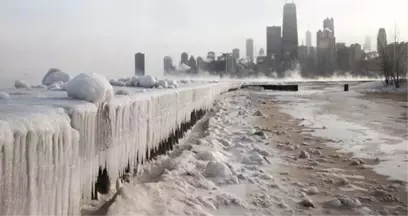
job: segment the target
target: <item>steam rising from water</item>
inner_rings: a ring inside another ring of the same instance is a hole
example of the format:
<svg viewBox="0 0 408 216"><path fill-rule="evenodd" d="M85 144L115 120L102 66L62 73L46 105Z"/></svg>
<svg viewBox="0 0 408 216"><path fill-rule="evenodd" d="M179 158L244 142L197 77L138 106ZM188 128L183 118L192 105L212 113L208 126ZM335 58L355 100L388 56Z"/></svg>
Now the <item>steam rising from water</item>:
<svg viewBox="0 0 408 216"><path fill-rule="evenodd" d="M341 81L354 81L381 80L381 78L376 78L364 76L353 76L349 73L341 74L336 73L330 77L319 77L311 79L312 78L303 78L299 70L295 68L295 70L285 72L285 78L278 78L276 73L273 73L271 78L263 75L254 77L237 78L226 75L222 77L213 75L208 72L199 72L199 74L194 75L182 73L176 75L172 75L166 74L168 75L163 76L168 79L181 79L196 80L219 81L244 81L267 82L307 82L316 81L320 82Z"/></svg>

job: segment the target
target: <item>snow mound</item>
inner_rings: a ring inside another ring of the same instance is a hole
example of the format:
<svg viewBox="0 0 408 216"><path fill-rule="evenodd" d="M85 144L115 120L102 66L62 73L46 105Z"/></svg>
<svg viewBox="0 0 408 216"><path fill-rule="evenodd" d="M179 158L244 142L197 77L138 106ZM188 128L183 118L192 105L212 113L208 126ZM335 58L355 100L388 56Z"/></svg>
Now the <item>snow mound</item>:
<svg viewBox="0 0 408 216"><path fill-rule="evenodd" d="M225 177L231 175L232 175L232 173L228 166L225 163L217 161L209 161L207 165L204 174L204 176L209 177Z"/></svg>
<svg viewBox="0 0 408 216"><path fill-rule="evenodd" d="M10 95L8 93L4 92L0 92L0 100L3 100L11 98L10 97Z"/></svg>
<svg viewBox="0 0 408 216"><path fill-rule="evenodd" d="M67 73L63 72L60 70L56 68L51 68L44 77L42 81L42 84L45 85L50 85L57 82L64 82L62 83L69 82L71 79L72 81L72 76Z"/></svg>
<svg viewBox="0 0 408 216"><path fill-rule="evenodd" d="M65 83L61 81L53 83L52 84L48 86L48 90L57 91L61 91L65 90L64 87Z"/></svg>
<svg viewBox="0 0 408 216"><path fill-rule="evenodd" d="M108 82L113 86L126 86L126 83L125 82L112 79Z"/></svg>
<svg viewBox="0 0 408 216"><path fill-rule="evenodd" d="M168 81L168 85L178 86L178 82L175 80L168 80L167 83Z"/></svg>
<svg viewBox="0 0 408 216"><path fill-rule="evenodd" d="M45 85L35 85L33 86L32 87L32 88L41 89L45 89L49 88Z"/></svg>
<svg viewBox="0 0 408 216"><path fill-rule="evenodd" d="M113 89L111 85L105 76L94 73L90 74L86 74L82 73L73 79L66 85L66 89L69 97L96 103L97 102L105 101L111 99L113 96Z"/></svg>
<svg viewBox="0 0 408 216"><path fill-rule="evenodd" d="M30 88L30 85L26 82L22 80L16 80L14 85L16 89L17 88Z"/></svg>
<svg viewBox="0 0 408 216"><path fill-rule="evenodd" d="M138 86L145 88L151 88L155 87L157 82L155 78L150 75L146 75L148 76L144 76L140 77L138 81L139 81Z"/></svg>
<svg viewBox="0 0 408 216"><path fill-rule="evenodd" d="M158 87L167 88L168 88L168 82L165 80L159 80L157 83Z"/></svg>

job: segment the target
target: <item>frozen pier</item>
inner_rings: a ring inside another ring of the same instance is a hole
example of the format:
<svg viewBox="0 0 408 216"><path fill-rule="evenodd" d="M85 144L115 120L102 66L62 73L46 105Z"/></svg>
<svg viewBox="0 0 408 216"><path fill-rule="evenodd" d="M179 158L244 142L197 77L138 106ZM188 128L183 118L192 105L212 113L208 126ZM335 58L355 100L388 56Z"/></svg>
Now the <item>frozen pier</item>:
<svg viewBox="0 0 408 216"><path fill-rule="evenodd" d="M217 96L231 89L239 87L240 83L225 82L183 86L176 89L151 89L145 90L124 87L116 88L128 91L128 95L117 95L108 102L94 103L68 98L66 91L49 91L41 89L14 89L7 92L12 96L7 100L0 100L0 214L9 215L79 215L81 200L96 198L96 191L103 193L107 191L110 182L115 182L126 170L135 169L146 161L173 148L183 134L199 120L212 105Z"/></svg>

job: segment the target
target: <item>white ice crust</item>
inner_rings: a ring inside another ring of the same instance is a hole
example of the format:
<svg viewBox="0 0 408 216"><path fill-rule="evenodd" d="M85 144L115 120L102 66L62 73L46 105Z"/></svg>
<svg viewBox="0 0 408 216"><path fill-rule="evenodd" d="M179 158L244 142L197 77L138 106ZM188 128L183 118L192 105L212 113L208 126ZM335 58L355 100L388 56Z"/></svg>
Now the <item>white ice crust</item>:
<svg viewBox="0 0 408 216"><path fill-rule="evenodd" d="M112 98L114 94L112 86L106 78L105 76L94 73L90 74L83 74L83 73L77 76L66 85L66 89L69 97L77 99L84 100L95 103L98 102L106 101Z"/></svg>
<svg viewBox="0 0 408 216"><path fill-rule="evenodd" d="M44 92L48 95L54 95L57 100L41 97L36 98L36 93L45 91L38 89L30 91L30 99L25 95L17 95L25 100L19 101L13 97L9 99L12 103L0 103L0 149L4 149L0 154L0 200L4 201L0 208L0 212L9 215L80 215L81 198L89 200L97 177L99 167L107 168L112 183L116 181L128 163L135 168L138 159L145 162L146 153L155 148L185 121L189 121L193 110L210 108L216 97L237 84L225 83L200 85L175 89L158 89L145 92L136 92L133 88L120 87L129 90L129 95L118 95L112 98L112 87L106 78L97 74L80 74L67 84L67 92L70 97L86 101L62 99L65 92ZM103 104L85 102L107 101Z"/></svg>
<svg viewBox="0 0 408 216"><path fill-rule="evenodd" d="M145 76L139 77L138 84L138 86L145 88L151 88L155 87L157 82L155 78L150 75Z"/></svg>
<svg viewBox="0 0 408 216"><path fill-rule="evenodd" d="M23 80L16 80L14 85L16 89L17 88L30 88L30 85L26 82Z"/></svg>
<svg viewBox="0 0 408 216"><path fill-rule="evenodd" d="M0 100L3 100L11 98L10 97L10 95L6 92L0 92Z"/></svg>
<svg viewBox="0 0 408 216"><path fill-rule="evenodd" d="M54 83L60 83L60 82L64 83L69 82L72 78L72 76L60 70L55 68L51 68L44 77L42 81L42 84L45 85L50 85Z"/></svg>

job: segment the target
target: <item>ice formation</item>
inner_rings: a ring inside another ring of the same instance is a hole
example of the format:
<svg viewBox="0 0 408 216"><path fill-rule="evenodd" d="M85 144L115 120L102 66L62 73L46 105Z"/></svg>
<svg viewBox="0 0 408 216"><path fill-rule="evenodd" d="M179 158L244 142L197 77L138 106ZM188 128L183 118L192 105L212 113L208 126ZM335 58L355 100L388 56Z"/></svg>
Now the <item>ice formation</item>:
<svg viewBox="0 0 408 216"><path fill-rule="evenodd" d="M155 87L157 82L155 78L149 75L145 76L143 76L139 78L138 82L138 86L146 88L151 88Z"/></svg>
<svg viewBox="0 0 408 216"><path fill-rule="evenodd" d="M72 78L72 76L67 73L63 72L60 70L56 68L51 68L44 77L42 81L42 84L45 85L50 85L54 83L60 82L64 83L69 82Z"/></svg>
<svg viewBox="0 0 408 216"><path fill-rule="evenodd" d="M112 86L126 86L126 82L112 79L109 81Z"/></svg>
<svg viewBox="0 0 408 216"><path fill-rule="evenodd" d="M30 88L30 85L26 82L22 80L16 80L14 85L16 89L17 88Z"/></svg>
<svg viewBox="0 0 408 216"><path fill-rule="evenodd" d="M0 100L9 99L10 97L10 95L6 92L0 92Z"/></svg>
<svg viewBox="0 0 408 216"><path fill-rule="evenodd" d="M91 102L96 102L107 101L113 97L113 89L111 85L108 80L104 76L94 73L90 74L81 74L77 76L66 85L66 89L69 97L77 99L84 100Z"/></svg>
<svg viewBox="0 0 408 216"><path fill-rule="evenodd" d="M135 93L118 97L111 97L113 93L111 86L106 78L96 74L80 74L68 83L67 88L68 94L72 97L89 101L103 101L96 104L83 101L61 100L51 100L52 104L44 105L37 105L44 103L41 98L33 98L34 103L23 106L19 104L0 104L0 169L0 213L10 215L79 215L81 199L90 199L93 192L99 168L106 169L109 174L110 182L114 183L124 171L125 167L133 167L145 161L151 154L153 149L157 150L160 143L166 140L179 128L186 128L189 121L196 115L197 111L209 109L218 95L238 85L234 83L211 84L179 88L175 90L160 90L143 93ZM105 101L109 96L111 100Z"/></svg>

